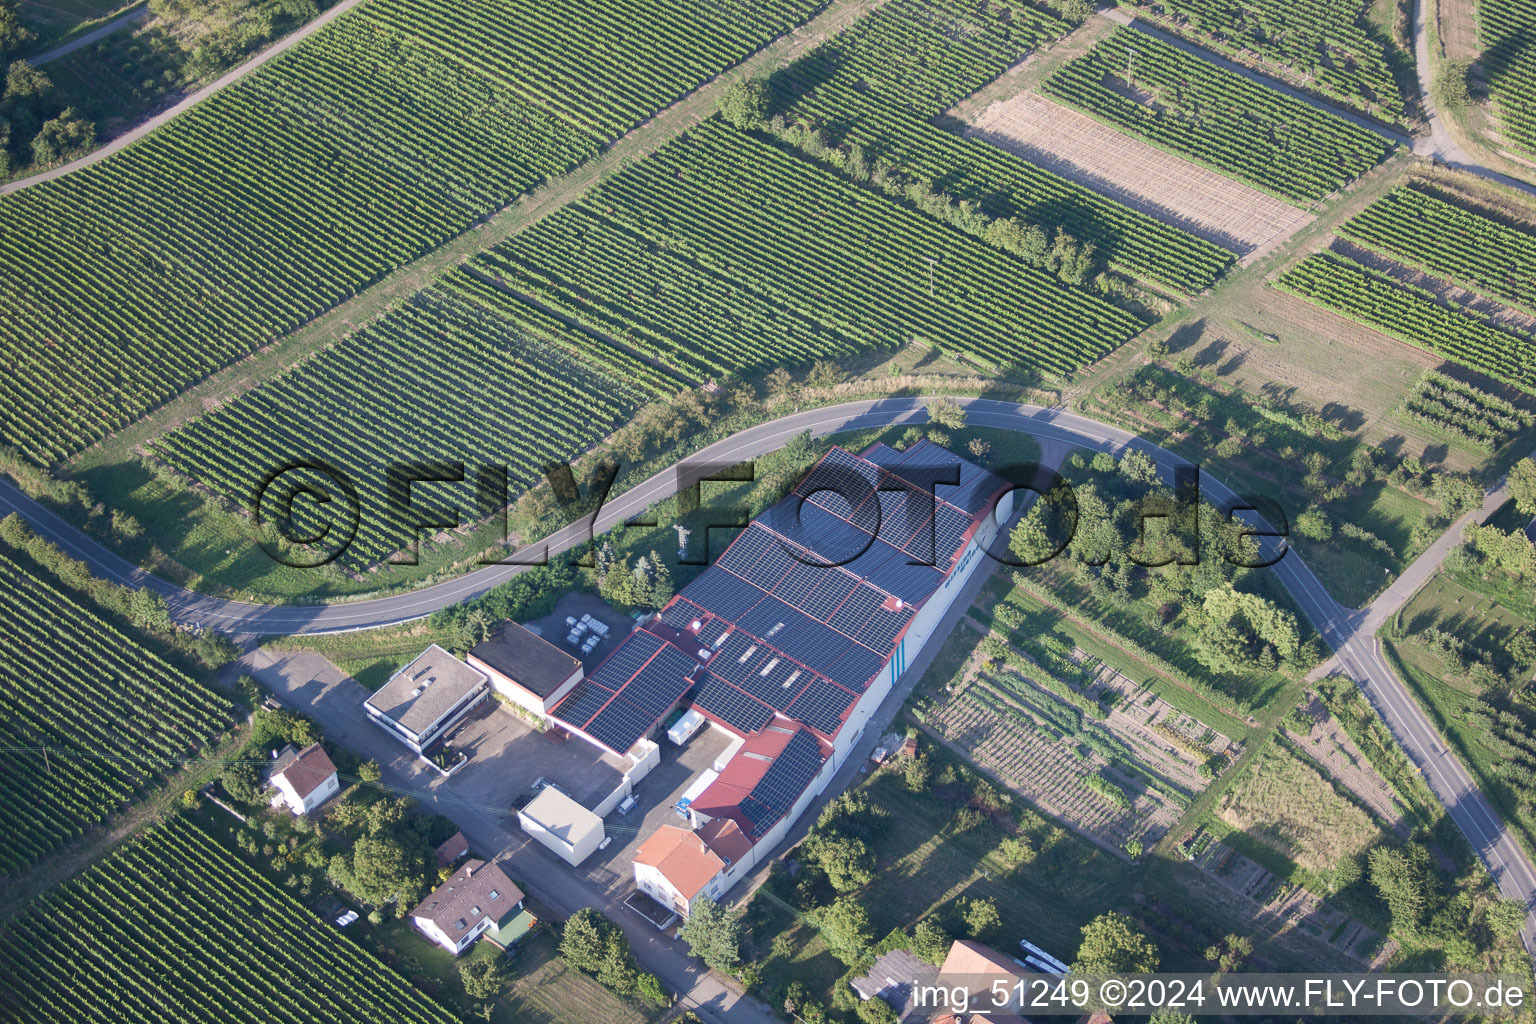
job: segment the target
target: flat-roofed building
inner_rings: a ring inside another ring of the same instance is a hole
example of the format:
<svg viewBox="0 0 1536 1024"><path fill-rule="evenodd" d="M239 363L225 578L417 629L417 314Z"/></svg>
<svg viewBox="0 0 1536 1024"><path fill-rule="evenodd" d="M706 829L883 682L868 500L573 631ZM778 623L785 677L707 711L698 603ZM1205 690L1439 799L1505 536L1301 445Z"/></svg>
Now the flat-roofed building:
<svg viewBox="0 0 1536 1024"><path fill-rule="evenodd" d="M467 663L485 674L499 694L541 718L548 718L549 711L577 685L584 673L579 660L517 623L509 621L500 626L489 638L472 648L467 655Z"/></svg>
<svg viewBox="0 0 1536 1024"><path fill-rule="evenodd" d="M603 820L599 815L581 805L553 785L548 785L531 801L518 812L519 823L528 834L573 866L578 865L599 848L604 838Z"/></svg>
<svg viewBox="0 0 1536 1024"><path fill-rule="evenodd" d="M472 710L490 697L490 682L483 672L464 663L436 644L432 644L419 656L399 671L364 702L365 709L371 719L418 754L424 754Z"/></svg>

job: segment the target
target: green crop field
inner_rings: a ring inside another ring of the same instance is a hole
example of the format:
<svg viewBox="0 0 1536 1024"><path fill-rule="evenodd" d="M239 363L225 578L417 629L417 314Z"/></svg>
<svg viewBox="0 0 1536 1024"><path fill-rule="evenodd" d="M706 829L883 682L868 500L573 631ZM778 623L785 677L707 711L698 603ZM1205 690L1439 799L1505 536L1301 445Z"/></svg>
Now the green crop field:
<svg viewBox="0 0 1536 1024"><path fill-rule="evenodd" d="M1476 317L1438 303L1430 294L1395 281L1335 253L1318 253L1307 258L1276 281L1277 287L1400 340L1433 351L1447 359L1536 395L1536 345L1530 336L1492 327Z"/></svg>
<svg viewBox="0 0 1536 1024"><path fill-rule="evenodd" d="M1405 186L1394 190L1336 229L1338 235L1399 262L1526 311L1536 313L1536 234L1514 228L1472 210L1448 202L1420 188Z"/></svg>
<svg viewBox="0 0 1536 1024"><path fill-rule="evenodd" d="M1209 287L1233 260L1232 253L977 140L963 137L933 124L934 118L1067 29L1031 5L1008 5L1009 19L983 19L962 3L894 0L774 77L775 98L787 117L817 124L833 144L852 144L920 178L939 182L946 191L991 216L1062 228L1079 239L1096 245L1111 267L1176 292L1192 294Z"/></svg>
<svg viewBox="0 0 1536 1024"><path fill-rule="evenodd" d="M1310 86L1330 98L1391 121L1404 115L1403 95L1386 56L1389 44L1366 19L1367 3L1320 0L1160 0L1157 13L1174 17L1173 30L1225 51L1249 54L1287 67L1307 78Z"/></svg>
<svg viewBox="0 0 1536 1024"><path fill-rule="evenodd" d="M1504 136L1517 147L1529 153L1536 153L1536 40L1532 36L1532 26L1536 24L1536 0L1481 0L1476 6L1478 34L1485 51L1479 62L1488 77L1488 87L1499 115Z"/></svg>
<svg viewBox="0 0 1536 1024"><path fill-rule="evenodd" d="M803 0L758 4L648 0L641 5L497 3L444 5L436 0L394 0L360 7L134 146L91 167L0 199L0 355L10 370L0 397L0 440L39 462L57 461L132 421L208 374L309 320L396 267L434 248L539 183L572 167L624 130L809 15L817 5Z"/></svg>
<svg viewBox="0 0 1536 1024"><path fill-rule="evenodd" d="M20 1022L159 1022L163 1024L214 1024L218 1022L306 1021L317 1024L446 1023L456 1019L329 924L319 919L183 817L146 830L80 876L47 894L9 923L0 941L0 969L7 979L7 1017Z"/></svg>
<svg viewBox="0 0 1536 1024"><path fill-rule="evenodd" d="M0 872L12 875L40 861L129 801L146 783L170 769L232 723L229 702L181 673L152 649L110 626L88 600L39 569L26 568L0 543L0 744L7 746L7 769L0 778L0 825L8 839L0 849ZM90 756L42 755L42 746L83 753Z"/></svg>
<svg viewBox="0 0 1536 1024"><path fill-rule="evenodd" d="M348 565L376 562L402 543L387 517L385 467L405 459L507 464L514 494L536 482L545 464L571 457L626 421L646 401L679 386L673 378L556 320L465 271L458 271L360 332L157 442L154 452L165 462L244 508L267 473L317 455L342 469L357 486L363 511L357 540L347 552ZM462 509L474 508L473 480L453 490Z"/></svg>
<svg viewBox="0 0 1536 1024"><path fill-rule="evenodd" d="M1131 29L1121 28L1084 56L1068 63L1044 83L1041 91L1123 131L1301 205L1324 198L1376 165L1392 148L1380 136Z"/></svg>

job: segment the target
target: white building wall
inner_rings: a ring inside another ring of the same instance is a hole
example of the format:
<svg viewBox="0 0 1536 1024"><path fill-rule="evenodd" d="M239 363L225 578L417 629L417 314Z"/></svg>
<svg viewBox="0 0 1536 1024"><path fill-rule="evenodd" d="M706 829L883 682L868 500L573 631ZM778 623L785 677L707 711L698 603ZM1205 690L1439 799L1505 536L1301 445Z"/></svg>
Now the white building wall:
<svg viewBox="0 0 1536 1024"><path fill-rule="evenodd" d="M592 831L583 836L574 844L568 843L551 832L542 824L520 811L518 815L519 822L524 831L573 866L578 866L598 848L604 836L604 830L600 828Z"/></svg>

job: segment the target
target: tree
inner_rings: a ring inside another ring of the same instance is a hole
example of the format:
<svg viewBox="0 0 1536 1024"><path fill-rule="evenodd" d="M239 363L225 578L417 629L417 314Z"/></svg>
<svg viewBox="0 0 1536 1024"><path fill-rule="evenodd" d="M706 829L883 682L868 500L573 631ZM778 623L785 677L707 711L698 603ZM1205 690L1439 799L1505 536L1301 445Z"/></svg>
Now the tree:
<svg viewBox="0 0 1536 1024"><path fill-rule="evenodd" d="M1321 542L1329 540L1333 533L1333 526L1331 520L1325 511L1315 505L1311 505L1297 517L1295 524L1298 533L1307 538Z"/></svg>
<svg viewBox="0 0 1536 1024"><path fill-rule="evenodd" d="M868 911L855 896L844 895L839 897L829 906L820 912L820 932L835 956L851 967L863 957L873 940L871 924Z"/></svg>
<svg viewBox="0 0 1536 1024"><path fill-rule="evenodd" d="M735 916L706 896L700 898L690 911L687 921L677 934L688 944L691 953L699 958L710 968L729 973L733 972L740 966L740 924Z"/></svg>
<svg viewBox="0 0 1536 1024"><path fill-rule="evenodd" d="M846 893L868 884L873 878L874 855L862 839L844 834L816 832L809 837L801 847L807 858L821 867L834 889L841 893Z"/></svg>
<svg viewBox="0 0 1536 1024"><path fill-rule="evenodd" d="M1119 471L1129 481L1146 484L1154 484L1160 479L1156 462L1150 455L1138 450L1127 450L1119 461Z"/></svg>
<svg viewBox="0 0 1536 1024"><path fill-rule="evenodd" d="M1393 924L1411 935L1417 931L1429 898L1430 888L1428 853L1421 847L1394 849L1378 846L1369 853L1369 878L1392 912Z"/></svg>
<svg viewBox="0 0 1536 1024"><path fill-rule="evenodd" d="M987 941L1003 926L995 902L991 899L973 898L968 901L962 913L962 918L971 937L978 941Z"/></svg>
<svg viewBox="0 0 1536 1024"><path fill-rule="evenodd" d="M95 125L70 106L56 117L44 123L32 142L34 161L40 164L46 164L73 158L91 149L95 143Z"/></svg>
<svg viewBox="0 0 1536 1024"><path fill-rule="evenodd" d="M35 34L22 23L13 0L0 0L0 61L21 49L35 38Z"/></svg>
<svg viewBox="0 0 1536 1024"><path fill-rule="evenodd" d="M398 835L383 831L358 838L348 851L334 855L327 869L332 880L363 901L378 907L393 903L401 917L425 895L432 867L431 850L416 833L404 832Z"/></svg>
<svg viewBox="0 0 1536 1024"><path fill-rule="evenodd" d="M1094 14L1094 6L1087 0L1057 0L1055 6L1062 19L1072 24L1081 24Z"/></svg>
<svg viewBox="0 0 1536 1024"><path fill-rule="evenodd" d="M493 999L499 994L507 976L501 964L501 956L491 958L472 959L459 965L459 974L466 993L471 999L484 1000Z"/></svg>
<svg viewBox="0 0 1536 1024"><path fill-rule="evenodd" d="M621 994L628 994L635 991L638 983L638 974L628 942L620 929L609 923L610 930L605 938L603 950L596 973L597 980L612 991Z"/></svg>
<svg viewBox="0 0 1536 1024"><path fill-rule="evenodd" d="M651 575L650 587L651 591L651 600L655 607L660 608L670 601L675 591L674 584L668 567L661 559L657 552L653 549L650 553Z"/></svg>
<svg viewBox="0 0 1536 1024"><path fill-rule="evenodd" d="M912 948L913 952L923 960L936 966L941 965L952 944L952 938L933 917L925 917L915 925Z"/></svg>
<svg viewBox="0 0 1536 1024"><path fill-rule="evenodd" d="M1073 973L1147 973L1155 971L1159 963L1159 954L1154 943L1131 926L1131 920L1114 911L1098 916L1082 928L1077 958L1072 967Z"/></svg>
<svg viewBox="0 0 1536 1024"><path fill-rule="evenodd" d="M1174 1010L1162 1010L1152 1014L1149 1019L1149 1024L1197 1024L1196 1019L1193 1015Z"/></svg>
<svg viewBox="0 0 1536 1024"><path fill-rule="evenodd" d="M895 1010L882 998L878 997L859 1001L855 1008L856 1015L863 1024L898 1024L899 1018Z"/></svg>
<svg viewBox="0 0 1536 1024"><path fill-rule="evenodd" d="M958 430L964 427L966 420L965 410L952 398L946 398L933 399L927 403L925 407L931 422L940 426L953 430Z"/></svg>
<svg viewBox="0 0 1536 1024"><path fill-rule="evenodd" d="M1501 937L1512 937L1518 934L1525 921L1527 913L1524 903L1520 899L1509 898L1500 900L1488 908L1486 915L1487 924L1494 934Z"/></svg>
<svg viewBox="0 0 1536 1024"><path fill-rule="evenodd" d="M845 376L843 372L835 363L824 359L815 361L808 372L805 382L808 386L816 388L828 388L842 382Z"/></svg>
<svg viewBox="0 0 1536 1024"><path fill-rule="evenodd" d="M27 61L18 60L13 62L8 66L5 89L2 98L9 108L21 100L36 99L49 91L53 86L46 74Z"/></svg>
<svg viewBox="0 0 1536 1024"><path fill-rule="evenodd" d="M636 989L641 998L658 1007L666 1007L671 1002L659 978L651 973L645 972L638 975L636 981Z"/></svg>
<svg viewBox="0 0 1536 1024"><path fill-rule="evenodd" d="M1536 459L1525 458L1511 468L1508 478L1508 487L1517 509L1523 515L1536 516Z"/></svg>
<svg viewBox="0 0 1536 1024"><path fill-rule="evenodd" d="M362 763L358 768L358 778L365 783L378 783L382 777L381 767L376 760L369 760Z"/></svg>
<svg viewBox="0 0 1536 1024"><path fill-rule="evenodd" d="M773 397L781 397L787 395L793 387L793 377L783 366L776 367L767 374L764 380L769 395Z"/></svg>
<svg viewBox="0 0 1536 1024"><path fill-rule="evenodd" d="M1207 961L1217 965L1219 971L1225 973L1236 971L1253 951L1253 944L1250 938L1229 932L1220 943L1214 944L1206 949L1204 955Z"/></svg>
<svg viewBox="0 0 1536 1024"><path fill-rule="evenodd" d="M743 129L759 128L768 121L770 93L767 82L756 78L734 82L722 96L719 106L719 112L724 119L735 127Z"/></svg>
<svg viewBox="0 0 1536 1024"><path fill-rule="evenodd" d="M562 930L559 948L560 956L577 969L590 973L596 973L602 961L605 944L606 931L611 925L595 908L581 908L567 920Z"/></svg>
<svg viewBox="0 0 1536 1024"><path fill-rule="evenodd" d="M171 622L165 602L159 595L147 588L141 588L134 591L129 601L128 616L131 622L140 629L163 632L171 630Z"/></svg>

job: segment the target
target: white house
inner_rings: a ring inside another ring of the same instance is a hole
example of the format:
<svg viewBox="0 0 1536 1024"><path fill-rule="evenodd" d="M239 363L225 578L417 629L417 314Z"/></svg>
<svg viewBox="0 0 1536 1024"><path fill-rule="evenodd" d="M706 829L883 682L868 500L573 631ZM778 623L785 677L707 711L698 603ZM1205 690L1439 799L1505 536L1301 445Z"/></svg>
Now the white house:
<svg viewBox="0 0 1536 1024"><path fill-rule="evenodd" d="M412 924L427 937L455 955L461 953L479 937L485 936L504 947L526 932L533 922L522 906L524 894L497 865L474 859L468 861L411 912Z"/></svg>
<svg viewBox="0 0 1536 1024"><path fill-rule="evenodd" d="M286 805L294 815L309 814L340 790L338 772L320 744L316 743L296 753L291 745L280 751L274 760L268 779L273 792L272 807Z"/></svg>
<svg viewBox="0 0 1536 1024"><path fill-rule="evenodd" d="M732 820L725 819L711 822L698 831L671 825L663 825L642 843L634 858L634 875L637 887L685 919L697 900L703 897L718 901L727 888L728 869L750 850L751 844Z"/></svg>
<svg viewBox="0 0 1536 1024"><path fill-rule="evenodd" d="M471 649L466 658L467 663L485 674L497 692L512 702L541 718L547 718L550 710L573 689L582 678L583 668L579 660L515 622L510 621L501 625L491 637Z"/></svg>
<svg viewBox="0 0 1536 1024"><path fill-rule="evenodd" d="M369 718L418 754L422 754L467 716L469 712L489 698L490 684L485 674L461 661L435 643L400 670L363 703Z"/></svg>
<svg viewBox="0 0 1536 1024"><path fill-rule="evenodd" d="M573 866L579 865L585 858L598 849L604 838L604 827L602 818L550 784L518 812L519 823L528 834Z"/></svg>

